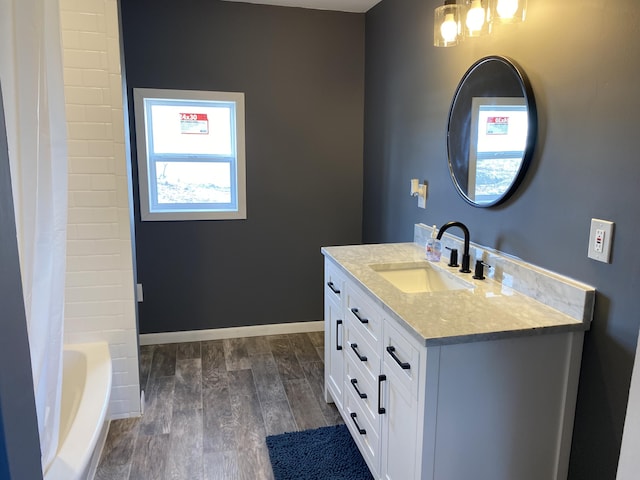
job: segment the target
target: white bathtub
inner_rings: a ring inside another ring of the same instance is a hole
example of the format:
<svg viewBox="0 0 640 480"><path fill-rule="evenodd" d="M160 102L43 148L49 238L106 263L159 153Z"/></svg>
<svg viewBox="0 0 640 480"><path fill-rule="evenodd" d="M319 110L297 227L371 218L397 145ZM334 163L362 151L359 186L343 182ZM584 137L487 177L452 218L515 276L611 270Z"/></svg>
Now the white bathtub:
<svg viewBox="0 0 640 480"><path fill-rule="evenodd" d="M107 415L112 379L112 365L107 343L89 343L87 344L65 345L63 357L63 376L59 442L57 454L44 476L44 480L85 480L95 468L95 464L102 448L108 427Z"/></svg>

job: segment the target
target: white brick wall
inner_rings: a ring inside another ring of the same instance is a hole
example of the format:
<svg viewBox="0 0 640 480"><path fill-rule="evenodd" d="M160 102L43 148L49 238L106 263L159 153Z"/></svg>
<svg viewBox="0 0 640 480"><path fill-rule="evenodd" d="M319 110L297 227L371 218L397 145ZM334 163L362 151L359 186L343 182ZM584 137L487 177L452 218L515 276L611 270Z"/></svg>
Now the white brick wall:
<svg viewBox="0 0 640 480"><path fill-rule="evenodd" d="M69 195L65 335L65 341L69 343L108 341L113 361L113 385L110 405L112 419L140 415L137 339L129 215L127 172L124 137L117 4L117 0L60 0L69 159Z"/></svg>

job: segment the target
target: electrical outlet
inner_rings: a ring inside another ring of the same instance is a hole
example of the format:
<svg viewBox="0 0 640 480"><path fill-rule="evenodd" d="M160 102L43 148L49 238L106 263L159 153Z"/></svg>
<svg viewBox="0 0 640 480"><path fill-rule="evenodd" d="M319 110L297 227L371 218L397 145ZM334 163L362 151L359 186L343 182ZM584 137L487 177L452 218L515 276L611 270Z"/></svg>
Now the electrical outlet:
<svg viewBox="0 0 640 480"><path fill-rule="evenodd" d="M613 231L614 223L610 221L597 219L592 219L589 238L588 253L588 257L601 262L610 263L610 257L613 238Z"/></svg>
<svg viewBox="0 0 640 480"><path fill-rule="evenodd" d="M595 252L600 253L604 252L603 251L603 246L605 239L605 230L603 229L596 229L595 231L594 248Z"/></svg>

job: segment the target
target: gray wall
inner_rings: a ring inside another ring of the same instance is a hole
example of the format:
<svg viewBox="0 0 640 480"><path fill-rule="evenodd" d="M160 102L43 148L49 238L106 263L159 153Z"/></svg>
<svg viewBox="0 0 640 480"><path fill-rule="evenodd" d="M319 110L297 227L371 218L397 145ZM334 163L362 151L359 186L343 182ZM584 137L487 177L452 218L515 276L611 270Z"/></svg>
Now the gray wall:
<svg viewBox="0 0 640 480"><path fill-rule="evenodd" d="M469 225L472 240L593 285L598 291L594 322L585 340L569 478L607 480L615 477L639 323L638 309L640 216L636 205L640 181L640 164L638 160L638 112L640 108L640 3L636 0L623 0L613 3L602 0L530 0L526 23L502 30L491 37L475 39L455 48L437 49L432 46L433 10L441 1L407 0L385 0L366 15L366 68L364 198L364 242L412 241L413 223L439 224L455 219ZM502 207L479 210L465 203L454 190L446 164L446 125L450 102L460 77L475 60L492 53L512 57L530 77L538 106L540 132L533 163L518 193ZM590 219L594 217L616 221L612 265L598 263L586 257ZM426 211L417 209L416 200L407 194L411 177L429 180L430 188Z"/></svg>
<svg viewBox="0 0 640 480"><path fill-rule="evenodd" d="M247 182L247 221L139 222L138 191L134 190L138 281L144 285L144 303L140 304L140 333L145 333L322 320L322 245L354 243L361 242L362 211L362 164L364 96L364 15L203 0L175 1L139 0L121 2L125 60L130 98L133 87L238 91L245 92L246 116Z"/></svg>
<svg viewBox="0 0 640 480"><path fill-rule="evenodd" d="M2 418L1 403L0 404L0 478L10 478L8 459L7 455L5 438L4 427L2 422Z"/></svg>
<svg viewBox="0 0 640 480"><path fill-rule="evenodd" d="M0 478L8 480L42 479L39 439L38 435L30 357L27 334L18 252L4 114L2 102L2 92L0 88L0 302L1 310L0 323L2 330L0 337Z"/></svg>

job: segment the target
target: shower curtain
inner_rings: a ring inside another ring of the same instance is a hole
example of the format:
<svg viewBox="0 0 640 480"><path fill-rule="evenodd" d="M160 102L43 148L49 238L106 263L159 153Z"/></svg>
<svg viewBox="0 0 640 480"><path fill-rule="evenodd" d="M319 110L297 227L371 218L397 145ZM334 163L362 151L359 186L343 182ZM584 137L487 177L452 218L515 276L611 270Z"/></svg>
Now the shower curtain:
<svg viewBox="0 0 640 480"><path fill-rule="evenodd" d="M23 289L33 373L43 472L54 457L57 449L62 368L62 350L66 251L67 179L66 126L58 0L0 0L0 78L5 108L10 163Z"/></svg>

